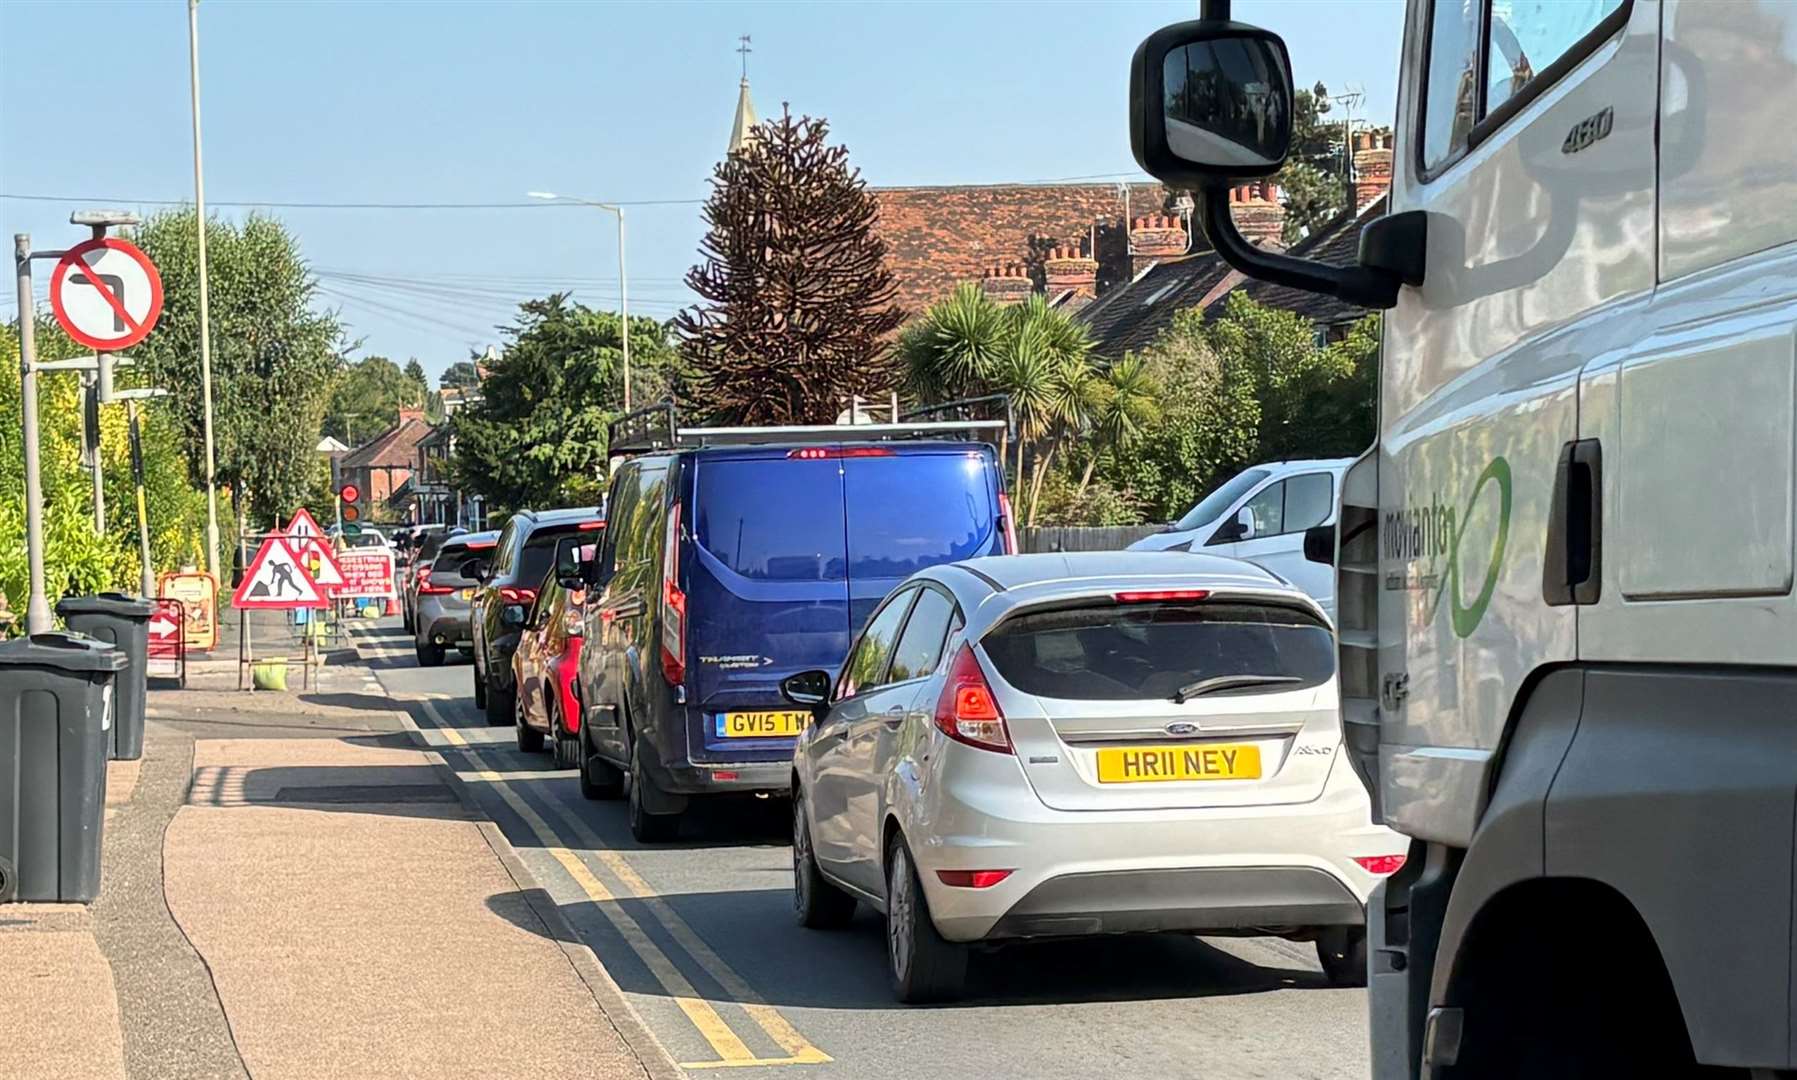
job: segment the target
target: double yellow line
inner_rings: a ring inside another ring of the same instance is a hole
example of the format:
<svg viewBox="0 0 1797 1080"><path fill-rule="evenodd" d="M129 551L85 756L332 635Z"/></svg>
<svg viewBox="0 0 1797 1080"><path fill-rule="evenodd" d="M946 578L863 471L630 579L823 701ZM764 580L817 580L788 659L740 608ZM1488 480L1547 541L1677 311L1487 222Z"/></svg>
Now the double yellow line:
<svg viewBox="0 0 1797 1080"><path fill-rule="evenodd" d="M507 778L441 714L432 700L422 699L422 706L443 736L476 766L475 777L492 788L529 828L545 851L554 858L590 899L715 1052L716 1060L681 1062L681 1068L696 1069L829 1063L832 1059L806 1039L693 931L635 870L621 854L608 848L583 821L550 802L551 813L568 828L579 844L601 862L647 910L688 956L786 1053L784 1057L757 1057L628 911L616 902L616 897L545 819L513 789Z"/></svg>

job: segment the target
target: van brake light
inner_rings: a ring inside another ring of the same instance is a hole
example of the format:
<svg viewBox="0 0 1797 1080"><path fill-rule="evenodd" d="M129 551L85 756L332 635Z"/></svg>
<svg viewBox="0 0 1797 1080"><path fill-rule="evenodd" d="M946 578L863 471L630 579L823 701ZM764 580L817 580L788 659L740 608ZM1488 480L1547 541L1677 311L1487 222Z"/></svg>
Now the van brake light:
<svg viewBox="0 0 1797 1080"><path fill-rule="evenodd" d="M894 456L894 450L882 447L842 447L838 448L820 447L807 447L791 450L786 454L787 458L794 460L818 460L848 458L887 457Z"/></svg>
<svg viewBox="0 0 1797 1080"><path fill-rule="evenodd" d="M678 586L681 507L676 502L670 511L664 549L661 623L662 627L661 658L663 676L670 685L682 685L685 677L685 646L686 596Z"/></svg>
<svg viewBox="0 0 1797 1080"><path fill-rule="evenodd" d="M935 724L947 737L970 746L1001 753L1014 753L1005 722L980 665L970 646L963 643L953 660L946 681L935 708Z"/></svg>

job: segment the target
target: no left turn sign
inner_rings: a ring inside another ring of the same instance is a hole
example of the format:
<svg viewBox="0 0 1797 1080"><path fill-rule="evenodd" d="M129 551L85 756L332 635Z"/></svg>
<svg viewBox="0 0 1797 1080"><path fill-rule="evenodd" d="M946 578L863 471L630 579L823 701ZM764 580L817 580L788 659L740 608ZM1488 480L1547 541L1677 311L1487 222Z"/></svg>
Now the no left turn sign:
<svg viewBox="0 0 1797 1080"><path fill-rule="evenodd" d="M145 253L135 245L115 237L90 239L68 250L51 275L48 294L55 318L74 341L99 351L119 351L139 343L152 330L162 309L163 293L159 272Z"/></svg>

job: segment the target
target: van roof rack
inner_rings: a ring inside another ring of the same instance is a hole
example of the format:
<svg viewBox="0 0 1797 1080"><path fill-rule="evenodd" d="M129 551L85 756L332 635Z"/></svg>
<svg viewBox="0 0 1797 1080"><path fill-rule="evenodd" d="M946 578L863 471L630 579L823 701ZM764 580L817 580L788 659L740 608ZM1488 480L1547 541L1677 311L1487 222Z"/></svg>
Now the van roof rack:
<svg viewBox="0 0 1797 1080"><path fill-rule="evenodd" d="M995 396L921 408L902 415L897 423L707 427L679 427L676 405L668 400L627 413L609 425L609 455L614 457L678 448L737 445L827 443L851 441L887 441L911 439L956 439L999 442L1006 439L1011 425L1008 396ZM975 417L982 403L997 416Z"/></svg>

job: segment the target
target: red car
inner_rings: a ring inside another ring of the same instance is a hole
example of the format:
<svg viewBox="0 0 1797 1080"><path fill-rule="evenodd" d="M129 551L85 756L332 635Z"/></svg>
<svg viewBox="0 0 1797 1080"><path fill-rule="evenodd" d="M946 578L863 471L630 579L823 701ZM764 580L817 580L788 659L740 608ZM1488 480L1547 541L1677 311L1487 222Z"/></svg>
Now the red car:
<svg viewBox="0 0 1797 1080"><path fill-rule="evenodd" d="M538 591L521 633L520 641L512 659L516 686L514 722L520 751L539 752L549 740L557 767L574 767L581 713L575 683L583 637L582 612L585 591L562 586L552 570ZM584 561L591 558L595 545L584 545L579 556Z"/></svg>

